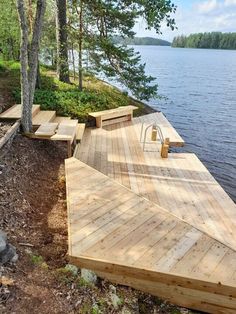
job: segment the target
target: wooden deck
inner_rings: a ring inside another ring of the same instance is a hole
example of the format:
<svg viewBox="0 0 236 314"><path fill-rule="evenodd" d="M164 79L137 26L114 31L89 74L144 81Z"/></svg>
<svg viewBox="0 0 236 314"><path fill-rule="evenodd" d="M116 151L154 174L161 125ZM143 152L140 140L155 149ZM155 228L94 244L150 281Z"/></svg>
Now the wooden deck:
<svg viewBox="0 0 236 314"><path fill-rule="evenodd" d="M101 129L86 129L81 145L76 157L85 163L117 181L133 191L159 205L178 217L193 225L200 230L208 234L231 248L236 249L236 206L230 198L195 155L179 153L174 154L170 153L168 159L164 159L160 157L159 147L156 142L147 144L145 152L143 152L141 143L139 143L141 116L138 123L127 122L111 126Z"/></svg>
<svg viewBox="0 0 236 314"><path fill-rule="evenodd" d="M141 126L143 122L145 127L146 126L150 124L155 123L160 126L164 138L170 138L170 146L175 147L179 147L184 146L185 143L183 139L177 132L175 129L166 118L163 114L162 112L158 112L150 114L139 117L134 118L133 121L134 124L137 128L140 135L141 130ZM149 132L149 137L150 139L150 134L151 130Z"/></svg>
<svg viewBox="0 0 236 314"><path fill-rule="evenodd" d="M99 172L74 158L66 159L66 177L69 235L69 253L72 262L80 266L94 270L99 274L115 282L125 284L161 297L179 305L212 313L236 313L236 254L234 250L205 233L194 226L183 221L159 206L138 195ZM97 144L94 136L89 132L86 139L86 144L91 136L95 148ZM103 149L101 154L95 158L101 160L97 163L102 164L104 160ZM107 131L99 129L100 143L104 143L101 134ZM116 152L111 152L118 160L120 156L116 147ZM147 182L139 170L144 186ZM91 153L90 162L96 156ZM97 147L106 147L101 144ZM114 148L118 145L114 142ZM108 158L110 164L110 154Z"/></svg>

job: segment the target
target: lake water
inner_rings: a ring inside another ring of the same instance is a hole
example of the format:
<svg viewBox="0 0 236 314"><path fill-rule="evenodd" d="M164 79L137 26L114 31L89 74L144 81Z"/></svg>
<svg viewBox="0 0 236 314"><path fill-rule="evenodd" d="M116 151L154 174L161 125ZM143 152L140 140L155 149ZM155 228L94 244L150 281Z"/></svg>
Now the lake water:
<svg viewBox="0 0 236 314"><path fill-rule="evenodd" d="M157 78L157 82L159 86L159 93L168 99L156 100L150 101L151 106L162 111L186 142L186 146L179 151L192 152L196 154L216 179L236 203L236 51L196 49L187 49L153 46L135 46L134 48L141 53L142 59L146 64L147 73Z"/></svg>

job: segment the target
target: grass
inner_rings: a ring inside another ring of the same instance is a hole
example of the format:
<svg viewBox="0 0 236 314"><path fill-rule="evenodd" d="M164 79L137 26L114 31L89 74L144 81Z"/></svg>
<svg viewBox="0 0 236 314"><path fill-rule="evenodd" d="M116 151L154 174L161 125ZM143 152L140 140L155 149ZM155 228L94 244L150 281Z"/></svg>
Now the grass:
<svg viewBox="0 0 236 314"><path fill-rule="evenodd" d="M57 115L68 116L78 119L81 122L88 122L88 113L91 112L115 108L121 106L133 105L138 106L139 109L135 111L135 115L140 115L145 113L146 108L144 104L134 100L115 88L91 76L84 76L84 80L83 83L84 87L82 92L79 91L77 82L73 82L71 78L72 84L61 83L56 77L56 72L48 67L41 66L40 70L41 74L41 89L36 89L35 93L34 104L40 104L42 109L47 110L55 110ZM8 89L16 103L20 103L21 99L20 84L20 66L19 62L11 61L4 61L0 60L0 79L5 80L4 88Z"/></svg>

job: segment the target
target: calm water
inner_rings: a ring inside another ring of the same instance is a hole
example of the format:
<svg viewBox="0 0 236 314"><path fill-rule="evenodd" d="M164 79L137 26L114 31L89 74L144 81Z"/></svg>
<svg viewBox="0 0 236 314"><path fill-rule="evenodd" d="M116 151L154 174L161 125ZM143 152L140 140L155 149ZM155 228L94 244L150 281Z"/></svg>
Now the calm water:
<svg viewBox="0 0 236 314"><path fill-rule="evenodd" d="M192 49L187 49L152 46L135 46L135 49L141 53L143 61L146 62L147 73L157 77L157 82L159 85L159 94L167 97L167 99L149 101L153 107L162 111L186 142L186 147L180 151L195 153L236 203L236 51Z"/></svg>

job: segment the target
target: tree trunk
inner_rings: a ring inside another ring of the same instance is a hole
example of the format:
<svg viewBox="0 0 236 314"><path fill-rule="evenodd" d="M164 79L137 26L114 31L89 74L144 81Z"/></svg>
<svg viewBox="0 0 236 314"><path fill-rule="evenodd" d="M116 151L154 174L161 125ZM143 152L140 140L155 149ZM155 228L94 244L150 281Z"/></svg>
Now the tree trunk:
<svg viewBox="0 0 236 314"><path fill-rule="evenodd" d="M75 61L74 50L74 46L72 42L71 53L72 58L73 72L73 76L74 82L76 80L76 76Z"/></svg>
<svg viewBox="0 0 236 314"><path fill-rule="evenodd" d="M22 114L21 121L23 128L24 132L28 132L31 130L32 126L32 107L30 106L29 99L29 92L28 67L28 30L27 19L25 14L24 1L22 0L17 0L17 7L19 16L21 31L21 47L20 51L21 51L20 57L21 67L21 94Z"/></svg>
<svg viewBox="0 0 236 314"><path fill-rule="evenodd" d="M68 53L67 36L67 16L66 12L67 12L66 0L56 0L57 8L57 40L57 70L58 76L60 81L68 83L70 82L69 77Z"/></svg>
<svg viewBox="0 0 236 314"><path fill-rule="evenodd" d="M36 89L40 89L41 87L41 79L40 70L39 61L37 67L36 83Z"/></svg>
<svg viewBox="0 0 236 314"><path fill-rule="evenodd" d="M29 94L30 100L30 104L32 107L33 103L34 96L36 81L38 64L39 46L43 24L43 19L46 8L46 0L38 0L37 3L36 14L34 23L32 41L30 46L29 63L29 78L30 96Z"/></svg>
<svg viewBox="0 0 236 314"><path fill-rule="evenodd" d="M83 72L82 57L83 39L83 1L81 0L80 3L80 9L78 13L79 13L79 70L79 90L82 91L83 87Z"/></svg>
<svg viewBox="0 0 236 314"><path fill-rule="evenodd" d="M38 61L39 44L40 40L43 22L43 17L45 12L46 6L46 0L37 0L37 4L36 13L33 30L32 41L29 45L29 35L28 24L24 2L24 0L17 0L17 8L18 12L21 31L21 53L20 57L21 65L21 92L22 114L21 121L24 133L30 132L32 129L32 108L35 89ZM30 52L28 50L30 45Z"/></svg>

